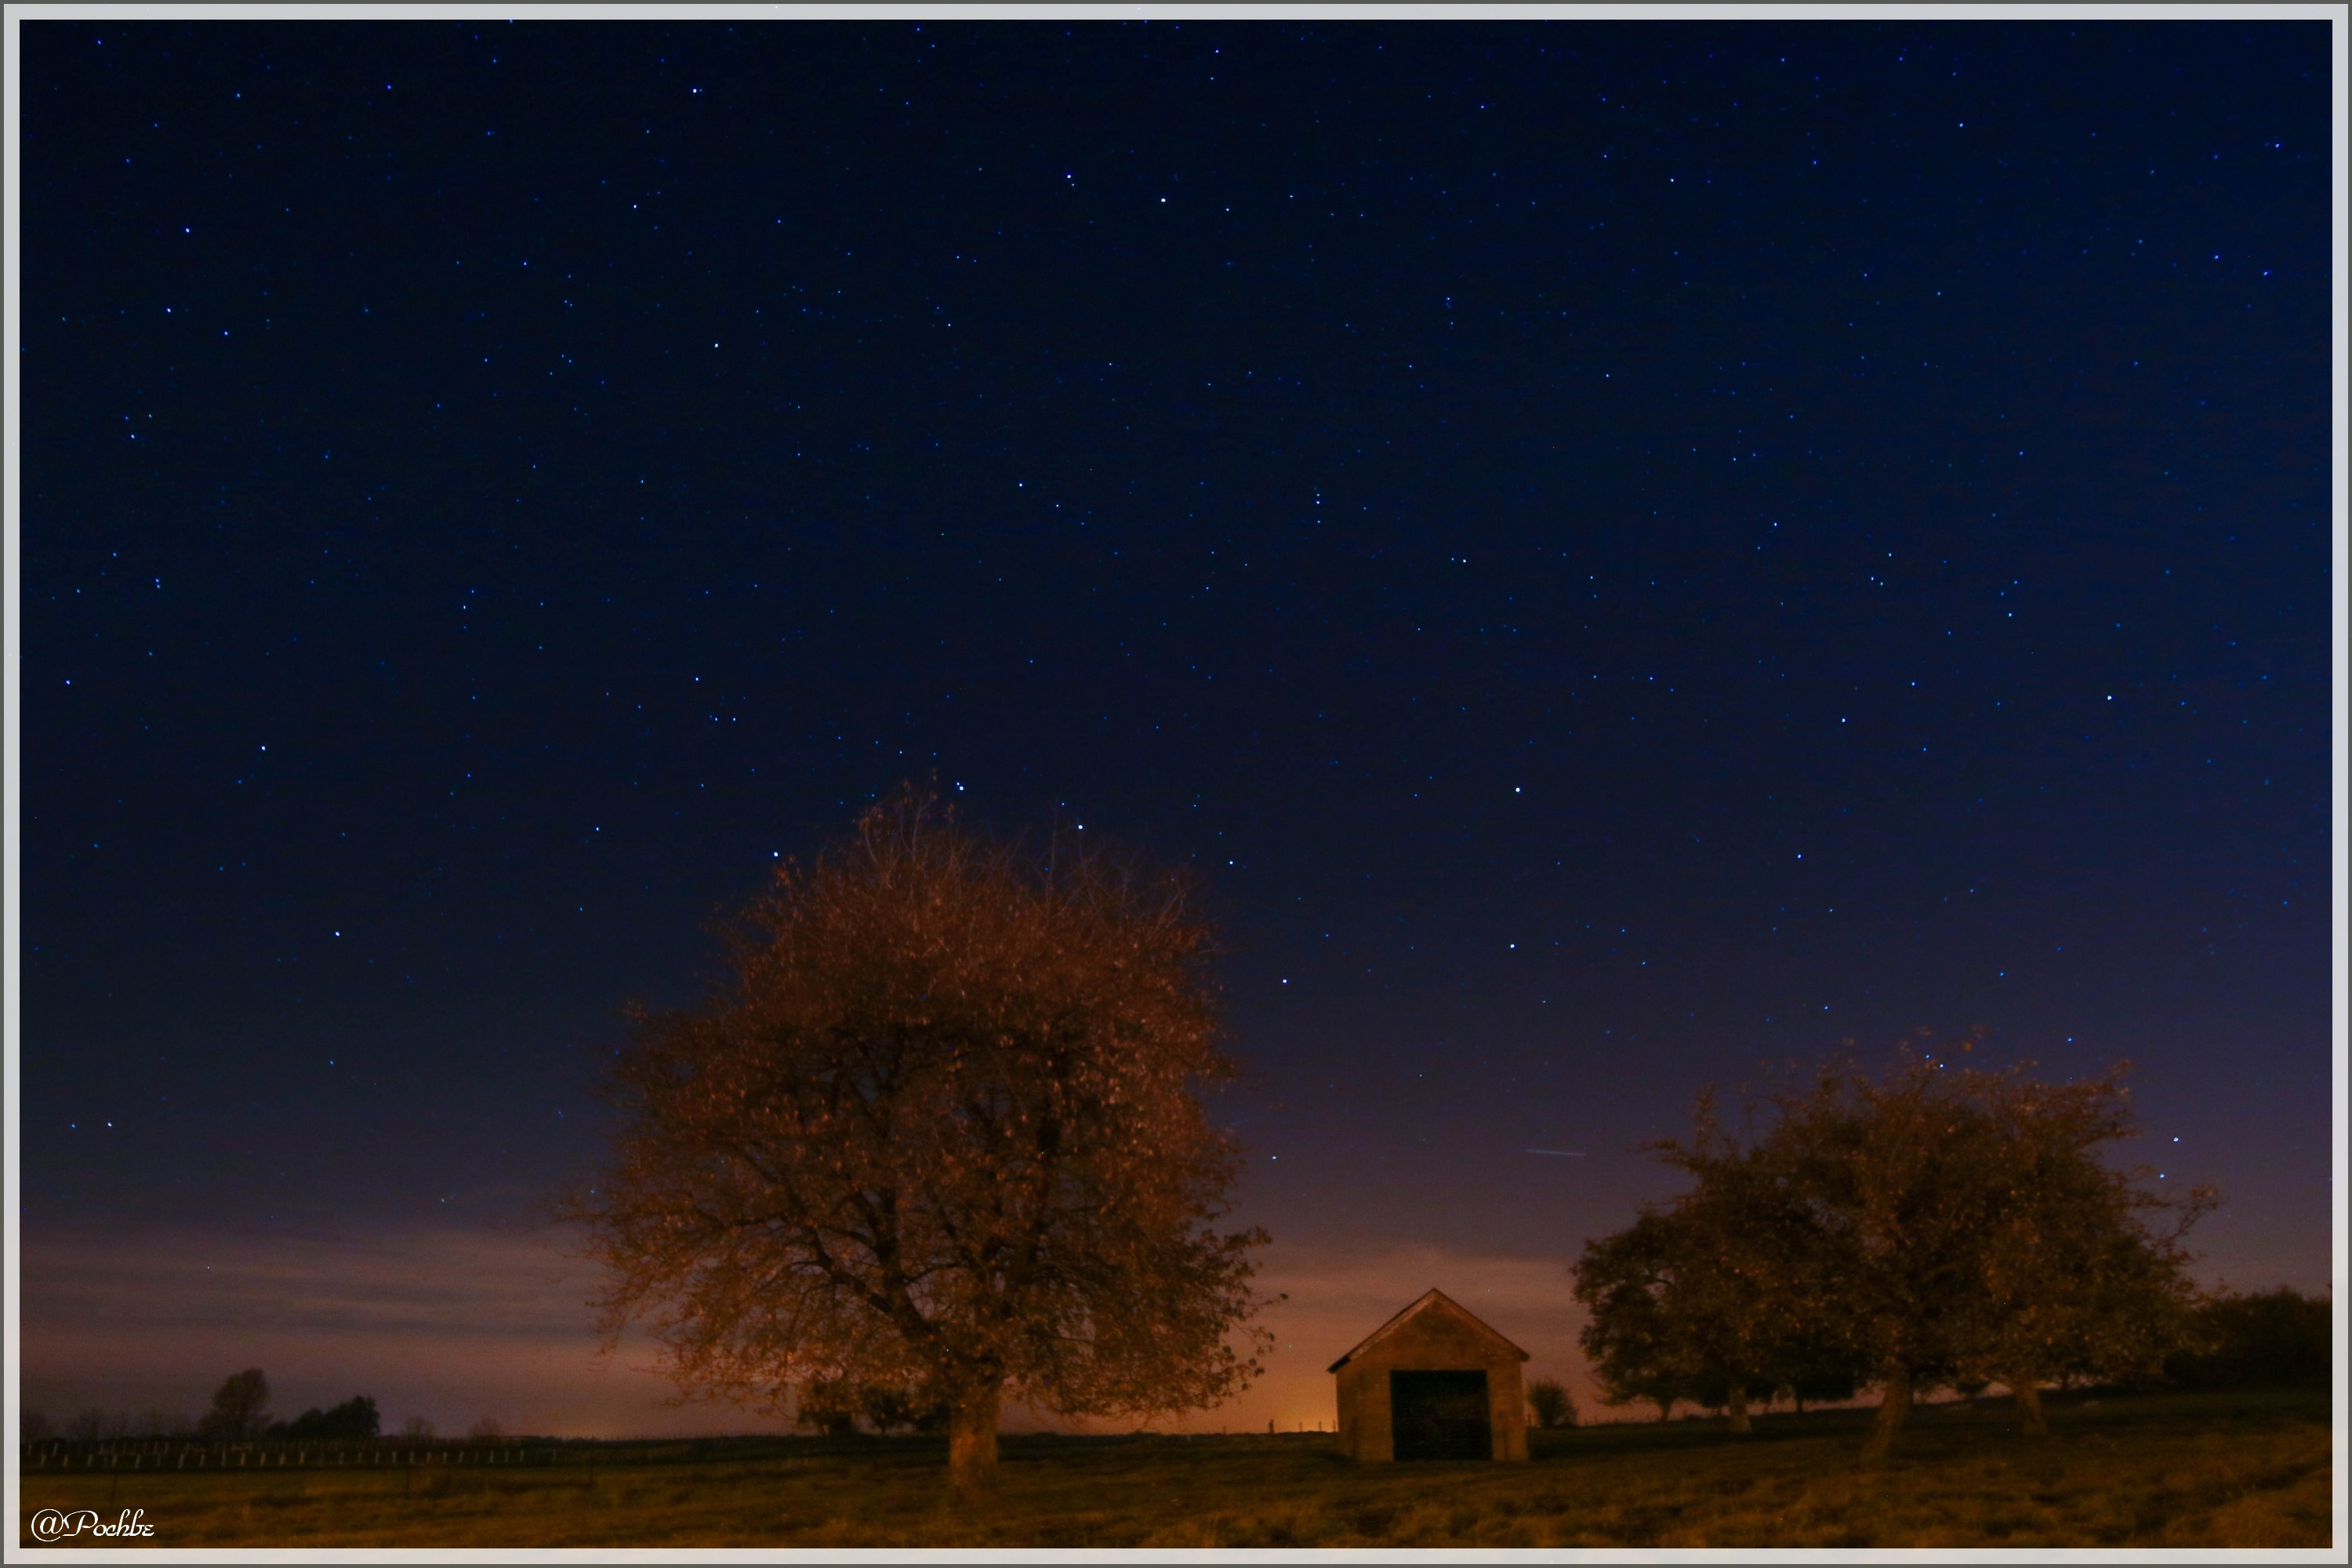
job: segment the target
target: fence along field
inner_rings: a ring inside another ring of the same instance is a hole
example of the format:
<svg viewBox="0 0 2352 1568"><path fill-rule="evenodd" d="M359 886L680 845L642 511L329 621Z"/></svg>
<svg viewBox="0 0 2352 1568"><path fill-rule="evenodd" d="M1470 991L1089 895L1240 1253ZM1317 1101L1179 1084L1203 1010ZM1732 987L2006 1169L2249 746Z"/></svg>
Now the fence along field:
<svg viewBox="0 0 2352 1568"><path fill-rule="evenodd" d="M564 1445L556 1442L518 1439L494 1444L399 1438L312 1441L257 1441L228 1444L153 1437L87 1440L52 1438L20 1444L20 1467L23 1473L91 1471L139 1473L236 1470L541 1465L560 1463Z"/></svg>
<svg viewBox="0 0 2352 1568"><path fill-rule="evenodd" d="M1529 1464L1432 1463L1366 1468L1344 1459L1331 1436L1007 1437L998 1492L978 1502L952 1491L940 1437L775 1437L618 1443L515 1439L200 1445L156 1440L48 1441L20 1449L23 1541L37 1510L143 1510L148 1546L1226 1547L1469 1546L1969 1547L2327 1547L2332 1525L2332 1415L2326 1389L2052 1396L2050 1436L2022 1436L2006 1400L1926 1405L1897 1457L1874 1471L1854 1463L1870 1410L1765 1414L1743 1437L1715 1418L1531 1432Z"/></svg>

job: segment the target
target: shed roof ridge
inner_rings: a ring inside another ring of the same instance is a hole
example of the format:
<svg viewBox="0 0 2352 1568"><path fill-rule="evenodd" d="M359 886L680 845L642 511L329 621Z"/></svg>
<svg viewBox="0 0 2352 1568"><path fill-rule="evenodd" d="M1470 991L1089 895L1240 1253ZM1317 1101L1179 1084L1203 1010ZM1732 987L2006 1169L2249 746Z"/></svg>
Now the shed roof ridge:
<svg viewBox="0 0 2352 1568"><path fill-rule="evenodd" d="M1357 1355L1391 1333L1434 1302L1442 1302L1514 1352L1522 1361L1531 1361L1531 1354L1439 1289L1433 1287L1396 1313L1327 1368L1327 1372L1337 1373Z"/></svg>

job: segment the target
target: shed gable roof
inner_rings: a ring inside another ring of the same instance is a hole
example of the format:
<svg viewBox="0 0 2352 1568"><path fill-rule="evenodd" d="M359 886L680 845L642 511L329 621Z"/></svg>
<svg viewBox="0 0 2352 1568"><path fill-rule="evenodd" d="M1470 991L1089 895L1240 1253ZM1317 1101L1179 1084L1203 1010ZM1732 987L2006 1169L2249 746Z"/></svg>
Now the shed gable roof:
<svg viewBox="0 0 2352 1568"><path fill-rule="evenodd" d="M1408 1322L1432 1309L1450 1313L1525 1362L1532 1356L1439 1290L1433 1289L1397 1313L1331 1364L1326 1371L1336 1373L1357 1355L1402 1329Z"/></svg>

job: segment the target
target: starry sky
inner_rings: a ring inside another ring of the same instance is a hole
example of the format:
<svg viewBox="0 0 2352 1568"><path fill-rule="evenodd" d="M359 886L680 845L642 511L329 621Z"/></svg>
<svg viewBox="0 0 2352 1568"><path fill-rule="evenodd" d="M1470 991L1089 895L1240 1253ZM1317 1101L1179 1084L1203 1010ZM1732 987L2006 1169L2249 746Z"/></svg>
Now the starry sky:
<svg viewBox="0 0 2352 1568"><path fill-rule="evenodd" d="M585 1282L548 1270L534 1197L596 1156L604 1123L590 1091L628 998L688 1003L719 973L705 924L903 780L929 779L988 829L1060 828L1199 867L1229 951L1221 971L1245 1082L1219 1103L1250 1151L1239 1213L1275 1233L1268 1279L1294 1289L1270 1384L1233 1418L1328 1416L1327 1362L1434 1283L1575 1377L1565 1260L1675 1186L1639 1143L1684 1131L1698 1090L1927 1027L2064 1078L2133 1058L2147 1137L2120 1155L2229 1197L2198 1234L2204 1279L2317 1289L2332 1278L2331 612L2341 597L2330 464L2331 55L2325 22L22 22L19 100L21 768L17 1194L26 1402L196 1405L236 1365L271 1366L290 1407L352 1392L461 1423L488 1398L452 1368L538 1366L498 1396L510 1424L650 1430L642 1396L582 1403Z"/></svg>

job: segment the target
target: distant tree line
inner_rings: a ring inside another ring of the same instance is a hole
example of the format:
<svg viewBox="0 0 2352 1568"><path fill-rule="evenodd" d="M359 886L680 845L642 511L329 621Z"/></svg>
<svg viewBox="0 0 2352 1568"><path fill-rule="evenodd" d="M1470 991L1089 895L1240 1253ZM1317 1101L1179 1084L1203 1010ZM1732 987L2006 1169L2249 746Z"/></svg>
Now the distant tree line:
<svg viewBox="0 0 2352 1568"><path fill-rule="evenodd" d="M268 1414L271 1390L262 1369L249 1368L227 1377L214 1394L210 1410L200 1418L151 1408L137 1416L89 1408L59 1425L37 1409L20 1412L20 1440L99 1440L136 1437L185 1437L207 1442L299 1441L368 1438L381 1436L381 1417L374 1398L362 1394L329 1407L312 1407L289 1419L274 1419ZM487 1440L503 1436L499 1423L486 1417L468 1430L468 1440ZM433 1423L412 1416L399 1434L411 1440L432 1437Z"/></svg>
<svg viewBox="0 0 2352 1568"><path fill-rule="evenodd" d="M1880 1079L1835 1061L1804 1091L1784 1091L1765 1103L1761 1136L1735 1136L1703 1098L1694 1139L1653 1146L1694 1183L1679 1200L1646 1210L1629 1229L1588 1243L1577 1270L1576 1296L1591 1315L1580 1339L1608 1403L1656 1402L1664 1418L1679 1400L1727 1410L1734 1430L1748 1430L1751 1402L1848 1400L1874 1386L1883 1395L1866 1453L1885 1455L1917 1394L1942 1386L1972 1393L1998 1382L2012 1390L2026 1430L2044 1430L2038 1390L2047 1383L2170 1378L2196 1384L2326 1376L2329 1307L2292 1294L2200 1299L2187 1279L2180 1237L2218 1201L2208 1188L2171 1194L2099 1158L2103 1147L2133 1132L2122 1064L2103 1078L2053 1085L2011 1070L1978 1071L1921 1043Z"/></svg>
<svg viewBox="0 0 2352 1568"><path fill-rule="evenodd" d="M268 1414L270 1393L266 1374L258 1368L250 1368L229 1376L215 1394L210 1412L198 1423L197 1436L215 1441L239 1441L264 1438L299 1440L373 1437L380 1433L380 1415L373 1397L360 1394L330 1408L312 1407L289 1420L271 1420Z"/></svg>
<svg viewBox="0 0 2352 1568"><path fill-rule="evenodd" d="M152 1408L136 1413L89 1408L58 1421L37 1409L21 1410L19 1424L20 1440L29 1442L59 1438L82 1441L193 1436L196 1423L192 1415Z"/></svg>
<svg viewBox="0 0 2352 1568"><path fill-rule="evenodd" d="M926 1399L905 1391L884 1386L855 1385L845 1380L813 1380L801 1391L794 1417L800 1428L835 1436L849 1436L864 1427L878 1433L903 1432L931 1434L946 1431L951 1411L944 1399Z"/></svg>
<svg viewBox="0 0 2352 1568"><path fill-rule="evenodd" d="M2166 1359L2164 1372L2169 1381L2191 1388L2327 1385L2332 1375L2333 1310L2327 1297L2306 1297L2284 1287L2255 1294L2224 1293L2209 1298L2190 1312L2183 1344Z"/></svg>

